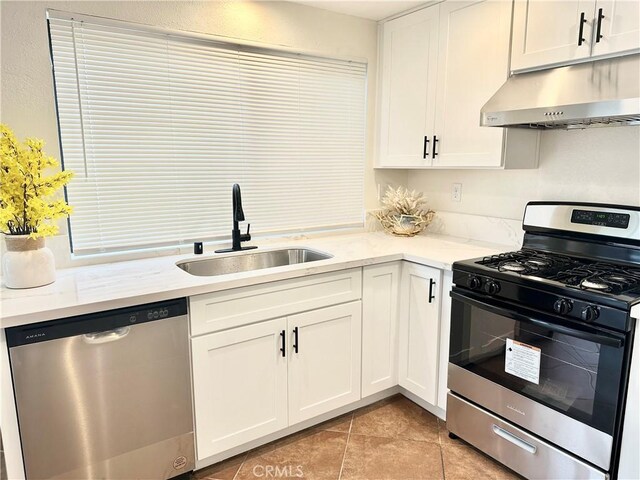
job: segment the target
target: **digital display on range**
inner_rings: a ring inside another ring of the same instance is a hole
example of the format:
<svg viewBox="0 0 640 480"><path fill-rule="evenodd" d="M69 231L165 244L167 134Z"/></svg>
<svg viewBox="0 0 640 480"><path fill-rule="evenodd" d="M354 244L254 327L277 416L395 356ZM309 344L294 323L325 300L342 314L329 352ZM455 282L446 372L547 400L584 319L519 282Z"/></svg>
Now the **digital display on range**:
<svg viewBox="0 0 640 480"><path fill-rule="evenodd" d="M600 226L625 229L628 228L630 220L630 215L627 214L595 211L573 209L572 213L571 222L581 224Z"/></svg>

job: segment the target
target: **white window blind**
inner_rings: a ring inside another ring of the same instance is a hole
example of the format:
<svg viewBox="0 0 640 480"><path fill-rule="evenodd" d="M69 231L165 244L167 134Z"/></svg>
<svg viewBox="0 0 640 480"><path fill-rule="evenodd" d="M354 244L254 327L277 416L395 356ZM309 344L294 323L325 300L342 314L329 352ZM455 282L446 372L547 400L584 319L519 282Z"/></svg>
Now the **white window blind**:
<svg viewBox="0 0 640 480"><path fill-rule="evenodd" d="M127 23L48 12L57 102L64 168L77 172L67 189L68 202L75 208L69 224L74 254L124 250L231 237L231 184L241 184L245 215L253 234L362 226L364 214L363 199L366 75L366 64L219 42L200 37L159 31Z"/></svg>

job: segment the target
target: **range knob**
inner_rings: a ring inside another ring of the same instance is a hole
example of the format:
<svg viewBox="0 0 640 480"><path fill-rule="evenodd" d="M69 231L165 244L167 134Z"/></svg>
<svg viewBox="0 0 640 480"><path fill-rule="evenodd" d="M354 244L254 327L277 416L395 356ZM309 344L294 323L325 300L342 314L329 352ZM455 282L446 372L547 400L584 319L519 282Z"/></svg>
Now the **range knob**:
<svg viewBox="0 0 640 480"><path fill-rule="evenodd" d="M553 308L555 312L561 315L565 315L567 314L572 310L573 306L572 302L567 299L561 298L555 301Z"/></svg>
<svg viewBox="0 0 640 480"><path fill-rule="evenodd" d="M599 315L599 311L597 306L591 305L589 305L584 308L581 313L581 317L583 321L590 323L597 319Z"/></svg>
<svg viewBox="0 0 640 480"><path fill-rule="evenodd" d="M479 277L475 276L470 276L467 282L467 286L472 290L476 290L480 289L482 285L482 281Z"/></svg>
<svg viewBox="0 0 640 480"><path fill-rule="evenodd" d="M497 282L492 280L487 282L484 286L484 291L489 294L493 295L497 294L500 290L500 284Z"/></svg>

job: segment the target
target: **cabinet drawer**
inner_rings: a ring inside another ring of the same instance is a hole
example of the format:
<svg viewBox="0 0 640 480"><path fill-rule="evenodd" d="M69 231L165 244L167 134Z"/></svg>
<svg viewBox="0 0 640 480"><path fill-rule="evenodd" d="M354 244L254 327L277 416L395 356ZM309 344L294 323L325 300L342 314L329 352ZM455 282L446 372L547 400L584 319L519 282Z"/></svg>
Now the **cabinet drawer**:
<svg viewBox="0 0 640 480"><path fill-rule="evenodd" d="M256 285L190 297L191 332L193 336L235 327L259 321L360 299L362 278L361 268L352 269Z"/></svg>

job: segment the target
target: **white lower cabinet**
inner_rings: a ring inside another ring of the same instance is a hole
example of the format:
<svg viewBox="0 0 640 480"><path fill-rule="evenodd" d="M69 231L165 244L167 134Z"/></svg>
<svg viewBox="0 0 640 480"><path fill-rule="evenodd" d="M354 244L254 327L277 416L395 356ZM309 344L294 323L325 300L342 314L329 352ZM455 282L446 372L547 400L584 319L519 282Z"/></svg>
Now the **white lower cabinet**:
<svg viewBox="0 0 640 480"><path fill-rule="evenodd" d="M195 414L197 457L201 460L278 431L294 424L360 400L361 338L361 301L327 307L283 318L265 321L192 338L193 383Z"/></svg>
<svg viewBox="0 0 640 480"><path fill-rule="evenodd" d="M193 380L197 454L199 460L277 431L288 426L287 387L287 358L280 353L282 331L286 334L287 322L286 317L210 334L192 339Z"/></svg>
<svg viewBox="0 0 640 480"><path fill-rule="evenodd" d="M361 302L358 301L290 316L288 321L291 343L289 362L289 423L294 424L330 411L360 399L361 343Z"/></svg>
<svg viewBox="0 0 640 480"><path fill-rule="evenodd" d="M398 384L397 367L398 348L399 306L398 299L400 283L401 261L369 266L363 268L362 319L362 396L365 397L394 386Z"/></svg>
<svg viewBox="0 0 640 480"><path fill-rule="evenodd" d="M349 295L345 298L363 298L298 313L284 313L279 318L256 320L258 313L238 317L239 326L223 329L208 309L191 308L192 325L200 326L191 331L205 332L191 338L197 459L201 461L358 401L363 398L399 385L431 405L438 406L444 383L442 361L446 362L445 333L440 328L440 315L443 275L441 270L405 261L399 261L364 267L326 275L330 279L346 278ZM189 299L192 305L213 304L221 298L225 301L237 294L245 294L244 290L209 294ZM304 278L285 285L293 296L297 285L305 285L312 280ZM274 288L266 285L255 287L257 295ZM259 312L259 299L251 299L250 306ZM279 304L271 302L269 312L276 311ZM296 298L287 298L287 308ZM320 297L326 288L315 293Z"/></svg>
<svg viewBox="0 0 640 480"><path fill-rule="evenodd" d="M440 332L439 324L440 316L441 286L441 270L404 261L402 269L401 290L400 298L401 314L399 352L399 384L406 389L432 405L437 405Z"/></svg>

